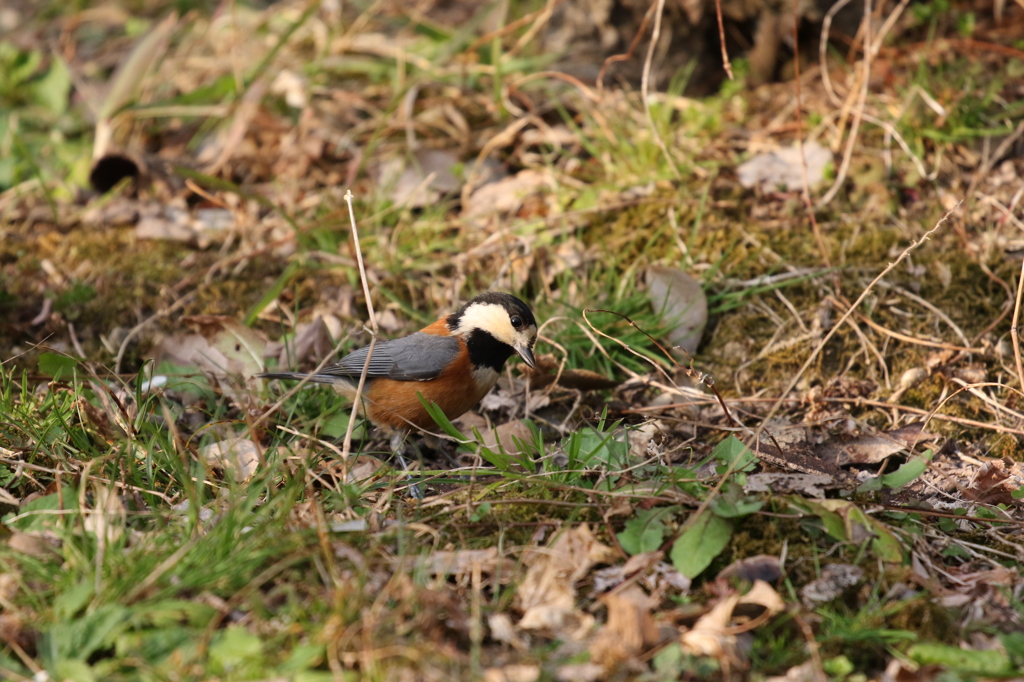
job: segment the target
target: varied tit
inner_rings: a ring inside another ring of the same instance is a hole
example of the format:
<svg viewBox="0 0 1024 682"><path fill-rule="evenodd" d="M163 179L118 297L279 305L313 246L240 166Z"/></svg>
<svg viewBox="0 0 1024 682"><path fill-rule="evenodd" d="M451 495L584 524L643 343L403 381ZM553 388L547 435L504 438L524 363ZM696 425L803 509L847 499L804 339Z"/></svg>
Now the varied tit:
<svg viewBox="0 0 1024 682"><path fill-rule="evenodd" d="M392 436L392 446L397 452L410 429L430 430L437 426L416 394L429 403L435 403L451 421L474 407L494 386L506 360L515 354L531 367L535 367L533 348L539 331L532 310L521 300L506 293L486 292L474 298L457 311L408 336L378 342L374 345L361 398L365 414L374 425ZM332 384L341 393L353 399L369 351L368 347L357 350L308 378L314 382ZM258 374L265 378L304 379L309 375L289 372Z"/></svg>

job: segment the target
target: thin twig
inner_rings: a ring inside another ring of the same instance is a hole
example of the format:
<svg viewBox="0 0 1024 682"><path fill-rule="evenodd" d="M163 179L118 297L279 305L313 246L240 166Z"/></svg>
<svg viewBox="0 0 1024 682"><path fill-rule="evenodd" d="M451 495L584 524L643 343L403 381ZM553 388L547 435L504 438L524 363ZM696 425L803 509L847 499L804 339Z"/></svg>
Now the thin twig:
<svg viewBox="0 0 1024 682"><path fill-rule="evenodd" d="M348 207L352 234L358 266L369 318L371 339L367 355L353 399L352 413L348 424L343 442L342 453L343 460L347 460L351 452L351 443L361 397L377 338L378 326L362 256L353 206L353 194L349 189L344 197Z"/></svg>
<svg viewBox="0 0 1024 682"><path fill-rule="evenodd" d="M823 85L828 96L834 105L838 107L842 106L842 102L836 94L831 82L830 75L827 66L827 48L832 21L837 13L851 1L849 0L838 0L829 10L823 19L819 47L819 59Z"/></svg>
<svg viewBox="0 0 1024 682"><path fill-rule="evenodd" d="M864 57L862 61L861 86L856 106L853 112L853 118L848 135L846 149L835 180L832 186L819 202L821 206L827 205L838 193L844 184L852 159L853 151L866 103L869 85L871 61L874 49L871 32L872 0L864 0L864 16L863 20L864 34L863 40L864 52Z"/></svg>
<svg viewBox="0 0 1024 682"><path fill-rule="evenodd" d="M846 321L859 307L864 300L877 284L892 271L914 250L919 246L930 239L960 206L962 202L958 202L956 206L945 214L932 229L927 232L919 239L914 241L902 251L896 260L891 263L872 280L842 316L823 337L814 350L797 372L793 376L788 384L765 415L761 424L757 429L755 435L759 435L768 421L776 414L807 370L820 354L835 334L842 328Z"/></svg>
<svg viewBox="0 0 1024 682"><path fill-rule="evenodd" d="M801 0L794 0L795 5L794 10L793 32L794 48L794 81L796 89L796 106L795 111L797 126L797 133L798 151L801 163L801 171L803 188L802 196L821 257L826 267L831 269L831 261L814 213L814 207L811 198L808 170L803 138L802 97L800 67L799 34L800 15L799 8ZM840 277L837 271L834 276L834 285L838 293L840 285Z"/></svg>
<svg viewBox="0 0 1024 682"><path fill-rule="evenodd" d="M604 78L607 71L611 64L621 61L626 61L632 58L634 53L646 30L650 19L657 6L653 3L644 16L635 36L626 52L609 56L604 61L596 79L596 86L599 92L603 92L604 86Z"/></svg>
<svg viewBox="0 0 1024 682"><path fill-rule="evenodd" d="M723 67L730 81L735 80L726 46L723 15L721 0L715 0L716 12L721 52L723 60Z"/></svg>
<svg viewBox="0 0 1024 682"><path fill-rule="evenodd" d="M650 110L649 87L650 73L654 51L661 34L661 22L665 4L665 0L658 0L655 12L655 20L642 74L641 87L641 93L646 120L651 133L660 149L664 155L676 178L681 178L681 174L670 154L669 150L656 127Z"/></svg>
<svg viewBox="0 0 1024 682"><path fill-rule="evenodd" d="M1019 277L1015 300L1014 312L1011 324L1011 337L1013 344L1014 355L1019 386L1024 390L1024 364L1022 364L1022 360L1020 348L1020 336L1019 329L1021 302L1024 295L1024 260L1022 260L1021 273Z"/></svg>

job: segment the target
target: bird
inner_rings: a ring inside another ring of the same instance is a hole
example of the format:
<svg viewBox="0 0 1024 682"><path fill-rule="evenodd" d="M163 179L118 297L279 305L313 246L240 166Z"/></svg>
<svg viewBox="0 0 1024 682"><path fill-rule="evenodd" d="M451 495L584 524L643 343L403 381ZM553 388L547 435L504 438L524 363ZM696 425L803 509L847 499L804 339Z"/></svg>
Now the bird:
<svg viewBox="0 0 1024 682"><path fill-rule="evenodd" d="M509 293L489 291L478 295L454 312L407 336L374 343L371 356L369 346L356 350L337 362L312 375L295 372L268 372L255 375L269 379L302 380L332 385L339 393L354 399L359 380L370 355L361 399L364 415L381 431L391 437L391 447L403 465L400 449L411 431L430 431L436 424L419 398L437 405L449 420L455 419L474 407L494 386L506 361L515 354L531 368L537 367L533 350L538 334L537 322L530 306Z"/></svg>

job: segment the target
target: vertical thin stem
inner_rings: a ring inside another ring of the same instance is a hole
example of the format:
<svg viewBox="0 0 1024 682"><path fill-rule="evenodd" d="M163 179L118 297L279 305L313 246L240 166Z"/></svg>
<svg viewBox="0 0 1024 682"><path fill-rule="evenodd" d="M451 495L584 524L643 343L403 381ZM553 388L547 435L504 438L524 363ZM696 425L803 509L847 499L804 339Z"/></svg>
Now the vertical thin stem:
<svg viewBox="0 0 1024 682"><path fill-rule="evenodd" d="M346 431L343 443L342 452L343 459L347 460L351 452L351 442L360 402L377 338L378 327L363 260L353 206L353 194L349 189L344 197L348 206L352 234L360 276L369 317L371 339L366 359L359 380L353 400L352 413Z"/></svg>

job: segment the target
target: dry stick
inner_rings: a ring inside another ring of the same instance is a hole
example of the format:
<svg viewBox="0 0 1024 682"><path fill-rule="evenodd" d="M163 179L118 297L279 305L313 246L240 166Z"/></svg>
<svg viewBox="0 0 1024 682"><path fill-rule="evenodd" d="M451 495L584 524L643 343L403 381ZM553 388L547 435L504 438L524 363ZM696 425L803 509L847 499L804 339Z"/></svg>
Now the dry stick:
<svg viewBox="0 0 1024 682"><path fill-rule="evenodd" d="M627 52L609 56L603 63L596 80L596 86L599 92L603 92L604 87L603 83L605 74L610 66L614 63L631 59L639 43L646 31L647 26L651 17L657 6L653 3L643 17L641 24L628 49Z"/></svg>
<svg viewBox="0 0 1024 682"><path fill-rule="evenodd" d="M1019 333L1019 324L1022 295L1024 292L1024 261L1022 261L1021 272L1019 278L1015 301L1014 312L1011 324L1011 336L1013 343L1013 348L1018 379L1020 387L1024 390L1024 365L1021 357Z"/></svg>
<svg viewBox="0 0 1024 682"><path fill-rule="evenodd" d="M352 413L348 424L343 442L342 455L343 460L347 460L351 452L351 443L359 405L377 338L378 326L372 301L362 255L352 201L354 196L349 189L344 197L348 207L352 234L358 266L369 318L371 339L367 354L353 400Z"/></svg>
<svg viewBox="0 0 1024 682"><path fill-rule="evenodd" d="M887 275L893 270L915 249L930 238L947 220L952 213L959 208L962 202L958 202L956 206L945 214L932 229L927 232L919 239L912 242L908 247L904 249L895 261L891 263L880 273L874 278L820 342L775 401L754 434L756 438L764 428L764 424L776 414L787 397L813 362L831 339L859 307L872 289Z"/></svg>
<svg viewBox="0 0 1024 682"><path fill-rule="evenodd" d="M641 94L644 107L645 117L651 133L677 179L681 178L681 174L670 154L669 150L657 129L654 123L650 108L649 87L650 72L655 48L661 32L661 22L664 8L665 0L658 0L655 11L655 20L642 74L641 89Z"/></svg>
<svg viewBox="0 0 1024 682"><path fill-rule="evenodd" d="M831 269L831 261L817 222L811 197L809 182L809 176L803 138L802 95L800 71L799 32L800 15L799 10L800 0L794 0L795 5L794 10L793 32L794 48L794 81L796 89L796 115L798 148L801 164L801 170L803 187L802 196L820 254L826 267ZM835 272L834 283L838 295L840 284L839 272Z"/></svg>
<svg viewBox="0 0 1024 682"><path fill-rule="evenodd" d="M826 92L834 106L841 107L842 102L833 89L829 73L827 67L827 48L831 25L834 18L837 13L851 1L849 0L838 0L829 10L826 14L823 20L819 45L819 60L823 84Z"/></svg>
<svg viewBox="0 0 1024 682"><path fill-rule="evenodd" d="M852 158L853 149L866 103L869 83L871 61L873 50L873 45L871 33L871 0L864 0L864 16L863 20L864 32L863 43L864 49L863 70L861 74L861 88L856 106L854 110L846 147L843 158L834 183L827 193L822 197L820 205L825 206L836 196L844 183Z"/></svg>
<svg viewBox="0 0 1024 682"><path fill-rule="evenodd" d="M735 80L728 54L725 39L724 25L722 8L721 4L721 0L716 0L715 3L718 29L720 42L721 52L723 60L723 67L730 81Z"/></svg>

